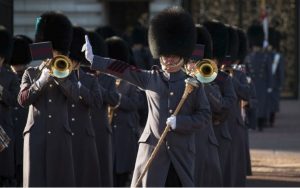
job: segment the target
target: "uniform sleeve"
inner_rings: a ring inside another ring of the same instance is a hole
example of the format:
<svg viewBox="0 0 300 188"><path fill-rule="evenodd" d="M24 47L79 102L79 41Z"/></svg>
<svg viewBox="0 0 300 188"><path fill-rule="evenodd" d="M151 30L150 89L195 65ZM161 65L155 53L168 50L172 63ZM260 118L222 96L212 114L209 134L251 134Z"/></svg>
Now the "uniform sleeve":
<svg viewBox="0 0 300 188"><path fill-rule="evenodd" d="M3 87L4 83L3 86L0 82L0 84L2 87L2 92L0 98L7 106L16 106L17 104L17 98L19 90L19 84L17 76L13 75L12 74L12 78L8 88Z"/></svg>
<svg viewBox="0 0 300 188"><path fill-rule="evenodd" d="M92 84L90 89L88 88L83 84L81 85L79 89L80 97L80 101L84 104L90 107L95 108L101 108L101 107L103 103L102 96L99 84L97 79L95 78L91 78Z"/></svg>
<svg viewBox="0 0 300 188"><path fill-rule="evenodd" d="M250 98L250 87L247 81L246 74L245 74L242 72L238 72L239 76L238 77L234 76L232 78L235 91L238 98L239 99L246 100L247 102Z"/></svg>
<svg viewBox="0 0 300 188"><path fill-rule="evenodd" d="M22 107L26 107L32 104L37 100L41 93L42 89L37 86L36 82L32 82L30 75L28 70L25 70L24 74L23 74L21 83L20 87L20 91L18 95L18 102Z"/></svg>
<svg viewBox="0 0 300 188"><path fill-rule="evenodd" d="M151 72L149 71L138 69L137 67L133 66L130 65L122 61L106 58L105 58L98 56L94 56L94 58L91 67L93 69L98 70L104 73L112 75L127 81L143 89L147 89L148 84L151 77Z"/></svg>
<svg viewBox="0 0 300 188"><path fill-rule="evenodd" d="M193 114L189 115L181 115L179 111L179 115L176 118L176 127L174 131L176 132L185 133L191 133L197 130L207 126L211 121L211 112L209 103L204 90L204 89L202 85L196 90L197 92L195 96L195 109Z"/></svg>
<svg viewBox="0 0 300 188"><path fill-rule="evenodd" d="M54 78L57 82L60 87L60 88L62 92L66 97L71 99L75 102L78 102L78 100L82 100L82 96L80 96L80 93L78 83L74 81L69 78L62 79L58 79Z"/></svg>

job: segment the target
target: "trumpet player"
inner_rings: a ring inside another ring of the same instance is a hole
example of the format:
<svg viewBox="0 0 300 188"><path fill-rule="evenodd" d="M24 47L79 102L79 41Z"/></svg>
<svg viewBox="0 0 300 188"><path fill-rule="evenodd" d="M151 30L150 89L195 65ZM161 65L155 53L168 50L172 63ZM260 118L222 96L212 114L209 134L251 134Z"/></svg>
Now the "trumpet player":
<svg viewBox="0 0 300 188"><path fill-rule="evenodd" d="M97 187L101 186L100 169L99 160L95 137L95 133L91 118L91 109L94 108L100 109L102 105L102 96L98 80L93 75L86 73L80 68L80 64L82 64L86 61L84 55L81 51L82 46L85 42L85 36L87 32L82 27L76 26L73 29L73 37L70 50L70 57L73 67L73 71L70 76L73 81L78 83L79 87L79 100L75 101L70 98L68 100L68 108L69 122L72 133L72 140L75 176L76 186L83 187Z"/></svg>
<svg viewBox="0 0 300 188"><path fill-rule="evenodd" d="M71 72L70 68L70 62L66 55L69 53L72 37L72 25L69 19L65 15L55 12L45 12L37 19L36 24L35 41L38 42L48 41L52 42L54 59L47 61L43 61L40 66L34 67L30 67L24 72L18 97L18 101L20 105L25 107L29 106L29 111L26 125L24 131L24 156L23 187L36 186L40 187L55 186L76 186L75 181L72 150L72 131L69 124L68 107L68 99L73 99L76 103L79 99L79 84L68 77L64 78L58 78L50 72L51 67L47 68L50 62L53 68L59 68L54 66L57 63L66 68L62 73L66 75L66 73ZM53 61L56 57L60 57L58 61Z"/></svg>
<svg viewBox="0 0 300 188"><path fill-rule="evenodd" d="M231 160L231 152L232 136L229 131L228 118L232 113L231 109L233 104L237 101L237 97L233 87L232 78L226 72L222 71L218 71L218 75L214 81L220 89L222 96L222 100L221 105L219 105L221 111L213 116L213 128L217 139L219 144L219 155L222 172L223 186L232 186L232 182L231 179L232 175ZM227 27L222 23L216 20L208 21L202 23L209 32L211 36L213 45L212 59L217 63L218 69L220 69L223 61L225 58L228 48L229 40L229 36Z"/></svg>
<svg viewBox="0 0 300 188"><path fill-rule="evenodd" d="M196 39L195 25L191 16L181 8L177 7L171 7L157 14L151 21L148 35L151 52L154 58L159 58L163 70L154 70L150 71L142 70L121 61L95 56L87 38L86 43L83 47L87 60L89 60L93 69L99 70L107 74L111 74L127 81L145 90L149 106L148 120L144 130L139 140L139 147L134 170L132 182L131 186L136 186L137 181L145 166L167 123L171 128L160 149L148 169L144 177L141 184L137 186L194 186L195 145L195 131L207 125L211 119L210 107L203 89L202 85L192 91L189 95L182 107L177 116L172 115L182 96L185 86L185 80L187 76L181 69L191 55L195 45Z"/></svg>
<svg viewBox="0 0 300 188"><path fill-rule="evenodd" d="M12 73L7 66L10 61L12 46L13 42L12 37L8 30L4 27L0 25L0 115L0 125L5 132L1 133L10 138L10 142L8 143L4 140L0 140L0 150L5 149L0 152L0 187L16 186L13 181L15 173L14 164L14 128L12 118L12 113L11 109L18 104L16 100L19 88L18 77ZM3 141L6 145L1 145Z"/></svg>

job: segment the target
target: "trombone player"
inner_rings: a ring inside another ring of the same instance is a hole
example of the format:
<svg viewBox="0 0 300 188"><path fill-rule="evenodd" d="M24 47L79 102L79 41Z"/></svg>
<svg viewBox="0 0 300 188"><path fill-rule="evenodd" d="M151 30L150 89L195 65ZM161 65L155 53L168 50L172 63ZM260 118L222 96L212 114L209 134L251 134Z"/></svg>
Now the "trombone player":
<svg viewBox="0 0 300 188"><path fill-rule="evenodd" d="M19 104L24 107L29 105L29 111L26 125L24 131L24 155L23 186L28 187L39 186L37 187L75 186L72 150L72 132L69 125L68 119L68 98L78 102L79 96L79 88L78 84L67 77L71 70L71 63L66 55L68 54L72 38L72 25L69 19L65 15L55 12L44 12L37 20L35 38L35 42L41 42L48 41L52 42L53 48L53 59L49 61L43 61L40 66L34 67L29 67L23 74L18 100Z"/></svg>

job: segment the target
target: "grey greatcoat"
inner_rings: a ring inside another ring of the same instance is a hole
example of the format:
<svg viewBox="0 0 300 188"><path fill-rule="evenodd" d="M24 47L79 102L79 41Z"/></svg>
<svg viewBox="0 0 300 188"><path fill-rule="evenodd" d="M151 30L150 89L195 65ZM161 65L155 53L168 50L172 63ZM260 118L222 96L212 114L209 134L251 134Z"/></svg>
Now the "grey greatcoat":
<svg viewBox="0 0 300 188"><path fill-rule="evenodd" d="M49 82L40 89L36 85L35 78L36 80L41 69L42 65L40 67L28 68L23 75L20 92L18 98L19 104L22 106L29 106L29 112L26 126L24 130L24 155L23 186L27 187L36 186L40 187L53 186L75 186L72 150L72 132L69 125L68 108L67 98L71 98L76 102L79 98L79 91L78 84L73 82L68 78L62 80L56 81L52 78L50 78Z"/></svg>
<svg viewBox="0 0 300 188"><path fill-rule="evenodd" d="M222 174L219 155L218 151L219 147L219 144L216 137L214 133L212 122L208 123L203 129L197 131L196 136L196 150L195 173L195 186L200 187L220 187L223 185ZM222 96L220 92L219 87L215 84L205 84L204 86L207 97L210 104L211 109L212 113L220 113L220 108L221 104L220 104Z"/></svg>
<svg viewBox="0 0 300 188"><path fill-rule="evenodd" d="M241 114L241 100L249 101L251 92L250 91L250 86L247 82L246 74L238 70L233 70L233 83L235 91L237 95L238 99L231 108L232 112L229 117L229 124L228 122L230 132L232 136L231 153L231 165L233 174L231 178L232 186L239 187L246 186L246 171L247 158L246 147L247 141L246 132L248 131Z"/></svg>
<svg viewBox="0 0 300 188"><path fill-rule="evenodd" d="M258 52L252 52L246 56L245 61L246 68L254 84L256 92L258 104L257 109L257 118L267 118L269 112L269 108L267 104L267 92L268 88L272 88L272 74L271 69L272 59L270 55L268 53L260 51L256 51Z"/></svg>
<svg viewBox="0 0 300 188"><path fill-rule="evenodd" d="M114 170L116 174L128 173L132 172L134 168L134 165L137 153L139 133L138 134L139 120L138 109L142 100L141 101L142 94L140 90L136 86L132 85L127 82L122 80L116 90L121 94L121 99L119 107L114 110L112 122L113 132L114 159Z"/></svg>
<svg viewBox="0 0 300 188"><path fill-rule="evenodd" d="M73 149L74 166L76 182L76 186L93 187L97 187L101 186L100 171L99 161L95 138L95 134L94 129L92 124L90 111L92 107L100 109L102 104L102 99L101 92L99 87L98 80L94 77L85 73L80 69L72 73L71 75L75 82L80 81L81 84L80 89L80 95L79 100L77 103L70 99L68 101L69 124L73 133L72 141ZM75 74L79 74L78 79L76 78Z"/></svg>
<svg viewBox="0 0 300 188"><path fill-rule="evenodd" d="M231 156L231 148L232 136L229 131L228 119L231 113L232 113L231 109L234 104L237 100L237 98L232 81L231 77L227 74L219 70L217 77L214 82L217 83L220 89L222 97L217 100L210 100L215 102L210 104L214 104L216 110L213 114L212 119L214 131L219 144L219 155L222 172L223 186L232 186L231 179L232 175Z"/></svg>
<svg viewBox="0 0 300 188"><path fill-rule="evenodd" d="M110 104L114 106L118 103L118 96L115 90L115 79L109 76L102 74L100 74L97 78L99 82L102 94L103 101L103 105L99 108L92 108L91 115L92 113L92 122L94 127L96 138L96 142L99 160L101 177L101 185L105 187L113 187L113 157L112 134L112 130L109 124L108 119L108 105Z"/></svg>
<svg viewBox="0 0 300 188"><path fill-rule="evenodd" d="M116 60L112 60L95 56L91 68L117 76L145 90L148 102L149 110L147 123L139 141L139 147L132 181L132 185L134 185L142 171L165 127L167 118L171 116L175 110L182 96L184 90L186 75L181 71L169 74L158 71L148 71L140 70L135 67L123 62ZM176 129L168 133L166 140L142 181L142 186L164 186L168 173L171 162L183 186L194 186L195 145L195 131L207 125L211 119L211 114L209 104L202 85L196 89L190 94L176 118Z"/></svg>
<svg viewBox="0 0 300 188"><path fill-rule="evenodd" d="M0 84L3 88L2 96L0 93L0 124L8 136L10 137L11 141L8 147L0 153L0 177L13 178L15 174L14 161L14 129L12 119L12 111L13 107L17 104L17 97L19 89L19 85L17 76L5 68L0 68Z"/></svg>
<svg viewBox="0 0 300 188"><path fill-rule="evenodd" d="M284 65L285 61L281 53L272 53L272 59L273 57L272 66L272 91L269 95L268 99L269 101L270 111L271 113L278 112L279 110L280 92L281 87L283 86L284 78ZM275 56L278 56L278 62L276 62L277 57Z"/></svg>

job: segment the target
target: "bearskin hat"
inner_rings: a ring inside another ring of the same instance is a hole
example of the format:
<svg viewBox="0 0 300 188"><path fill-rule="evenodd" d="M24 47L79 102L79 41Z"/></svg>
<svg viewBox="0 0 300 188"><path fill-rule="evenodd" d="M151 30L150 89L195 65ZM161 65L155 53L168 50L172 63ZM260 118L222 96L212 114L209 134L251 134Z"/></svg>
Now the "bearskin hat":
<svg viewBox="0 0 300 188"><path fill-rule="evenodd" d="M11 54L11 52L13 44L12 36L9 32L4 26L0 25L0 57L4 58L6 63L7 62L8 62L10 58Z"/></svg>
<svg viewBox="0 0 300 188"><path fill-rule="evenodd" d="M264 33L263 28L261 24L255 24L253 25L252 25L248 28L247 33L248 40L249 42L249 46L252 48L254 46L262 47L263 46L264 38Z"/></svg>
<svg viewBox="0 0 300 188"><path fill-rule="evenodd" d="M96 28L95 32L96 32L104 38L102 39L106 39L109 38L113 36L116 36L116 32L114 30L111 26L101 26L97 28Z"/></svg>
<svg viewBox="0 0 300 188"><path fill-rule="evenodd" d="M140 44L148 46L147 45L147 29L142 27L134 27L131 35L132 43L133 44Z"/></svg>
<svg viewBox="0 0 300 188"><path fill-rule="evenodd" d="M207 29L211 36L213 45L213 58L215 58L220 61L224 59L226 57L227 53L229 39L228 28L222 23L216 20L211 20L213 21L205 21L203 24L203 26Z"/></svg>
<svg viewBox="0 0 300 188"><path fill-rule="evenodd" d="M73 37L72 42L70 48L70 52L69 57L73 60L77 61L77 62L81 63L86 61L85 56L85 55L82 51L81 53L82 47L85 43L85 38L86 32L84 28L78 26L74 26L76 27L73 27Z"/></svg>
<svg viewBox="0 0 300 188"><path fill-rule="evenodd" d="M245 57L246 57L248 50L248 43L246 33L241 29L237 29L239 39L239 43L238 58L241 64L242 63L243 63Z"/></svg>
<svg viewBox="0 0 300 188"><path fill-rule="evenodd" d="M196 25L197 39L197 44L201 44L204 45L204 54L203 58L212 58L212 40L210 35L206 28L199 24Z"/></svg>
<svg viewBox="0 0 300 188"><path fill-rule="evenodd" d="M107 55L107 46L104 39L103 38L103 37L96 32L90 31L89 33L88 31L88 36L93 49L93 53L96 55L104 57L108 56Z"/></svg>
<svg viewBox="0 0 300 188"><path fill-rule="evenodd" d="M179 7L171 7L157 14L150 22L148 34L148 40L150 49L153 57L158 58L163 55L176 55L185 58L189 58L193 52L196 42L196 36L195 25L191 16L191 15Z"/></svg>
<svg viewBox="0 0 300 188"><path fill-rule="evenodd" d="M272 47L278 51L279 51L280 47L280 44L281 36L280 32L275 29L276 28L270 27L269 30L269 43Z"/></svg>
<svg viewBox="0 0 300 188"><path fill-rule="evenodd" d="M31 55L29 47L29 44L33 43L32 42L32 40L26 36L22 35L17 35L13 37L13 45L12 56L11 60L9 64L12 65L26 65L30 63L31 59Z"/></svg>
<svg viewBox="0 0 300 188"><path fill-rule="evenodd" d="M67 55L72 41L72 36L73 30L72 25L70 21L66 16L61 13L55 12L47 12L43 14L38 18L37 17L36 25L35 42L41 42L48 41L52 42L52 45L53 49L65 55Z"/></svg>
<svg viewBox="0 0 300 188"><path fill-rule="evenodd" d="M128 45L122 38L115 36L108 38L105 41L105 42L107 45L108 53L108 57L119 60L126 62L129 62L129 49Z"/></svg>
<svg viewBox="0 0 300 188"><path fill-rule="evenodd" d="M238 37L237 28L228 25L227 28L228 26L229 38L228 49L227 54L230 58L230 60L231 62L235 62L238 58L239 44L239 39Z"/></svg>

